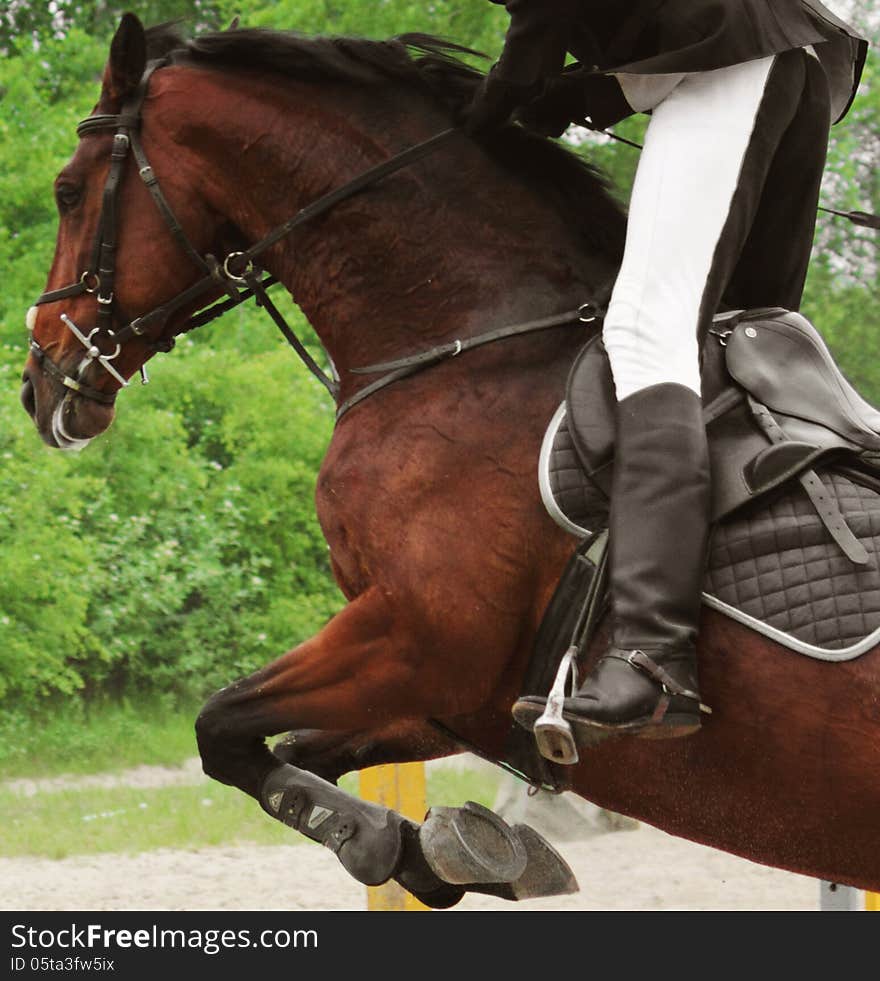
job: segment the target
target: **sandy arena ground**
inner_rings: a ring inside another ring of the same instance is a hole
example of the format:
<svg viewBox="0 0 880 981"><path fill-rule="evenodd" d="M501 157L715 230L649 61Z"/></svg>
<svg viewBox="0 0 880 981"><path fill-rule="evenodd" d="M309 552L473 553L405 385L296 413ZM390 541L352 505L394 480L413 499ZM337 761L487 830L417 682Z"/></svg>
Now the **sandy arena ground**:
<svg viewBox="0 0 880 981"><path fill-rule="evenodd" d="M58 861L36 858L0 859L0 910L291 910L365 910L366 889L350 878L326 849L306 843L281 847L239 846L193 850L161 850L135 855L107 854L72 857ZM468 896L455 910L817 910L819 903L818 881L772 869L670 836L654 828L610 815L567 795L541 803L526 799L520 790L504 786L495 807L510 821L526 820L547 835L573 869L581 887L575 895L513 904L483 896ZM136 782L138 787L203 780L194 761L180 769L140 768L135 772L111 777L77 778L76 785ZM23 794L63 787L70 782L60 777L44 785L22 780L13 785Z"/></svg>

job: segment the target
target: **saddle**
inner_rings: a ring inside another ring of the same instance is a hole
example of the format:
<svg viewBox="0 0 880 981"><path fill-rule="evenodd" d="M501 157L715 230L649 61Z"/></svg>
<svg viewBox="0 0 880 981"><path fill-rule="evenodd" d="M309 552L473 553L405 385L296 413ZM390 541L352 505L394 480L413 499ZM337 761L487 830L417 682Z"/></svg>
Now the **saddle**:
<svg viewBox="0 0 880 981"><path fill-rule="evenodd" d="M848 384L818 332L803 315L776 307L722 314L715 318L701 353L702 392L712 477L712 548L703 601L803 654L840 661L860 654L880 637L880 618L875 601L880 594L880 414ZM581 350L570 371L565 399L547 429L539 466L541 495L551 516L569 532L581 539L542 621L523 689L533 693L555 692L568 672L565 662L584 652L608 602L605 594L607 514L614 464L615 396L610 366L599 335ZM531 735L514 725L508 745L520 768L551 787L566 788L563 769L538 755ZM831 632L839 634L825 649L813 641ZM800 591L807 593L808 613L795 609ZM846 612L849 633L843 634L841 610Z"/></svg>
<svg viewBox="0 0 880 981"><path fill-rule="evenodd" d="M870 455L880 453L880 413L863 400L844 377L818 332L802 314L776 308L725 313L716 318L702 353L701 370L713 492L712 516L715 523L754 503L794 477L813 474L815 468L835 460L876 470ZM571 419L570 438L587 478L607 496L611 488L614 448L614 392L610 366L598 334L579 354L569 374L564 416ZM823 503L821 512L829 517L829 531L845 550L850 546L845 532Z"/></svg>

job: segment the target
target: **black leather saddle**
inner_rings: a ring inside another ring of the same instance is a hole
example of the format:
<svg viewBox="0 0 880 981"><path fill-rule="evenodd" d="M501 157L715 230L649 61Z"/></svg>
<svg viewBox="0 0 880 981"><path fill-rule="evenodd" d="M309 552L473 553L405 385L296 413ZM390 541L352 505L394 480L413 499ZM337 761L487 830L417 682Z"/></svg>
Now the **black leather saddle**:
<svg viewBox="0 0 880 981"><path fill-rule="evenodd" d="M837 459L876 475L880 461L880 413L862 399L845 379L818 332L803 315L776 307L727 313L716 317L702 352L702 376L704 413L709 441L713 489L713 520L719 521L796 477L801 482L833 537L855 563L868 561L861 544L850 535L833 499L828 496L813 469ZM580 352L569 374L565 407L568 435L588 477L606 495L610 495L614 452L614 391L610 367L599 335Z"/></svg>

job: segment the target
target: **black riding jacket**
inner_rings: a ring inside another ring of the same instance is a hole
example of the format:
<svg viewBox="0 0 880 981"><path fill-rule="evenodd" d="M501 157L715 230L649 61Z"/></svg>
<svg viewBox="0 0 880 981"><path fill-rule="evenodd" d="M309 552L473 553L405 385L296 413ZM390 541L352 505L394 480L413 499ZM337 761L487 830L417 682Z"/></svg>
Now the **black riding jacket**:
<svg viewBox="0 0 880 981"><path fill-rule="evenodd" d="M511 17L504 48L495 70L498 78L518 86L530 87L561 72L567 51L593 71L641 74L671 74L708 71L812 45L823 64L831 86L833 119L838 120L846 114L858 84L868 44L857 32L816 0L570 0L490 0L505 6Z"/></svg>

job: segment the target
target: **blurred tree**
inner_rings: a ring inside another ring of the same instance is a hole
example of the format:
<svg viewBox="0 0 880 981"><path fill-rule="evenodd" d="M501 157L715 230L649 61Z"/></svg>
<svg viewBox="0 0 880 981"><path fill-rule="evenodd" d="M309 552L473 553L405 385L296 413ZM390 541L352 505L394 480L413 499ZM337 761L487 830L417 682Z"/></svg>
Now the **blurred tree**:
<svg viewBox="0 0 880 981"><path fill-rule="evenodd" d="M75 27L93 36L103 38L109 37L122 14L129 10L135 11L145 23L150 24L177 18L185 18L197 28L217 27L218 3L213 0L142 0L136 3L108 0L9 0L0 6L0 52L7 55L39 47L49 39L62 40Z"/></svg>

